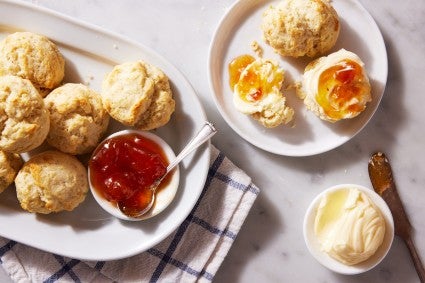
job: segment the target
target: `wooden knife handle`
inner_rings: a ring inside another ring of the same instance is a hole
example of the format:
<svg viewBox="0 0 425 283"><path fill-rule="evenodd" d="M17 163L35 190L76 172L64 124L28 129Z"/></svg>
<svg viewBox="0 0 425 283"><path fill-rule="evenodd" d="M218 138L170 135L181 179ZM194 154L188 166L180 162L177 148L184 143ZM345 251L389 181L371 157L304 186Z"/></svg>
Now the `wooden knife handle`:
<svg viewBox="0 0 425 283"><path fill-rule="evenodd" d="M378 152L371 156L368 166L369 175L374 189L387 203L393 216L394 222L395 234L401 237L405 241L412 259L419 278L422 283L425 283L425 272L424 268L411 237L411 225L409 221L403 205L397 191L393 177L391 166L384 153Z"/></svg>
<svg viewBox="0 0 425 283"><path fill-rule="evenodd" d="M421 282L421 283L425 283L425 270L422 263L420 258L418 254L415 246L411 237L409 237L405 239L405 242L407 246L411 256L416 270L418 275Z"/></svg>

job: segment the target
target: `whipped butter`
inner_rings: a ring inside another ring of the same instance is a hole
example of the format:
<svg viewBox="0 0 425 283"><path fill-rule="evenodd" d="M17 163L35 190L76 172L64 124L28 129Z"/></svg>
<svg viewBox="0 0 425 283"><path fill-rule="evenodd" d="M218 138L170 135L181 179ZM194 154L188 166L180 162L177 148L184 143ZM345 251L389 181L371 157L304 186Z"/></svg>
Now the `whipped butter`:
<svg viewBox="0 0 425 283"><path fill-rule="evenodd" d="M380 211L372 202L366 194L357 189L350 188L340 190L332 191L324 195L320 202L315 219L314 226L314 232L320 243L322 250L335 259L347 265L354 265L364 261L373 255L383 242L385 231L385 221Z"/></svg>

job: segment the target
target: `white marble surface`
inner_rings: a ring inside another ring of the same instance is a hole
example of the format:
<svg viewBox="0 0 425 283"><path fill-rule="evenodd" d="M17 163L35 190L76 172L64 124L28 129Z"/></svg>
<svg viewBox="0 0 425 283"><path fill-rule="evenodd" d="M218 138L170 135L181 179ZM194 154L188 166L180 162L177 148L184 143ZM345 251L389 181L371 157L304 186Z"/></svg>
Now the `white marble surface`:
<svg viewBox="0 0 425 283"><path fill-rule="evenodd" d="M213 143L233 161L250 175L262 191L216 277L214 282L419 282L407 250L402 241L396 238L386 259L373 270L357 276L338 275L322 267L308 252L302 237L302 222L305 210L315 195L328 186L340 183L350 182L370 186L367 170L367 162L371 153L377 150L383 150L391 160L398 188L414 229L414 238L421 256L425 261L425 223L423 219L425 204L425 170L422 162L425 158L423 147L425 143L425 115L422 108L425 102L424 90L425 58L423 49L425 45L425 0L396 1L378 0L372 1L360 0L375 19L383 34L387 48L389 65L388 83L381 105L369 124L352 140L336 149L316 156L297 158L274 155L258 149L241 139L222 119L212 99L207 73L207 59L210 40L220 19L234 0L186 0L182 1L150 0L141 1L133 0L110 1L90 0L41 0L32 2L124 35L151 47L168 59L184 73L199 95L210 120L215 122L220 132L213 138ZM6 282L8 277L0 270L0 282Z"/></svg>

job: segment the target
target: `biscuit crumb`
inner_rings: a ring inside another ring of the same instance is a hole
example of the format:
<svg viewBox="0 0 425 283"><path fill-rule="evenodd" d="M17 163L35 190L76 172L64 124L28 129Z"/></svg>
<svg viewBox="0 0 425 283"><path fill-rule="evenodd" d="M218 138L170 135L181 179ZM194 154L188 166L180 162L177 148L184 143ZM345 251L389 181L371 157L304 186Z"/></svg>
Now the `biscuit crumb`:
<svg viewBox="0 0 425 283"><path fill-rule="evenodd" d="M119 49L117 44L113 44L113 49L118 50Z"/></svg>
<svg viewBox="0 0 425 283"><path fill-rule="evenodd" d="M83 84L87 86L90 86L91 81L95 80L94 79L94 76L92 75L88 75L85 79Z"/></svg>
<svg viewBox="0 0 425 283"><path fill-rule="evenodd" d="M252 48L253 52L255 52L257 56L261 58L263 55L263 50L261 46L259 45L257 41L253 41L251 44L251 50Z"/></svg>

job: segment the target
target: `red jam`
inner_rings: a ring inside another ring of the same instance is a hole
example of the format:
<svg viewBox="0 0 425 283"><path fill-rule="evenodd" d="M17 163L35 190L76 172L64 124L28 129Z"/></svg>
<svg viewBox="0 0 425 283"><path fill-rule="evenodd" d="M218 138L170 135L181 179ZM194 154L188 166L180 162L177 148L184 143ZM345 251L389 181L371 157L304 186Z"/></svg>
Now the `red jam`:
<svg viewBox="0 0 425 283"><path fill-rule="evenodd" d="M137 212L142 211L151 201L153 192L150 188L155 181L166 173L166 168L169 162L162 148L155 142L138 134L128 134L114 137L103 142L95 151L89 163L90 171L90 180L94 188L109 201L118 205L125 214L129 216L137 215ZM167 185L167 179L161 183L161 188Z"/></svg>

